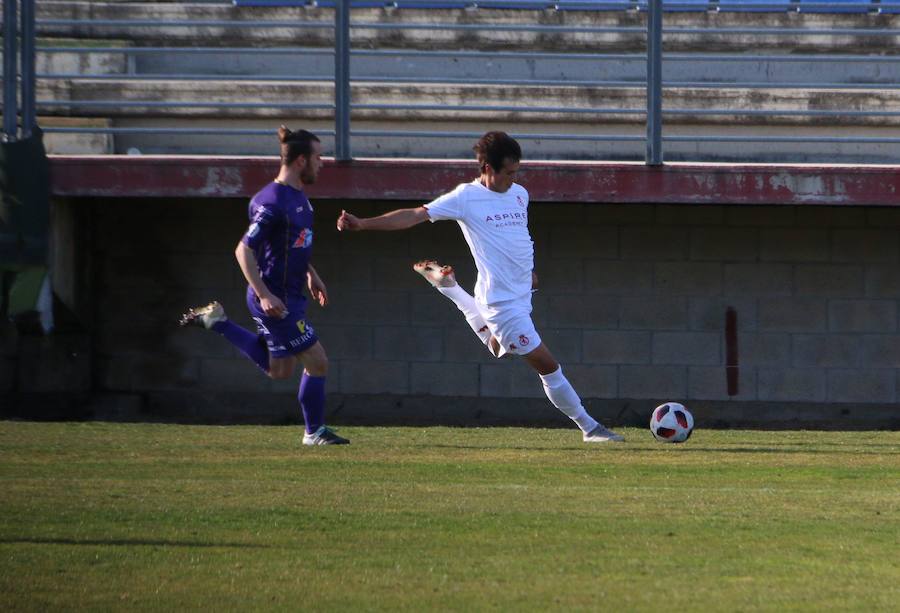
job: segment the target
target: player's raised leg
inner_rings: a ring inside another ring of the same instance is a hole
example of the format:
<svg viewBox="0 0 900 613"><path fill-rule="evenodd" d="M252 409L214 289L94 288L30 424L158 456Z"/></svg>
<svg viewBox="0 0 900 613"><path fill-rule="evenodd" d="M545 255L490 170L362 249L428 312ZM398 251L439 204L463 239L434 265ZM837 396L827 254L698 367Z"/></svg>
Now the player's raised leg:
<svg viewBox="0 0 900 613"><path fill-rule="evenodd" d="M223 336L268 375L270 363L268 351L264 337L254 333L234 323L228 319L222 306L217 300L206 305L190 309L181 316L180 326L195 325L202 326Z"/></svg>
<svg viewBox="0 0 900 613"><path fill-rule="evenodd" d="M413 269L422 276L442 294L452 301L463 314L469 326L495 357L502 357L506 352L497 340L491 334L487 324L479 311L474 297L456 283L454 271L450 265L442 265L434 260L423 260L414 264Z"/></svg>

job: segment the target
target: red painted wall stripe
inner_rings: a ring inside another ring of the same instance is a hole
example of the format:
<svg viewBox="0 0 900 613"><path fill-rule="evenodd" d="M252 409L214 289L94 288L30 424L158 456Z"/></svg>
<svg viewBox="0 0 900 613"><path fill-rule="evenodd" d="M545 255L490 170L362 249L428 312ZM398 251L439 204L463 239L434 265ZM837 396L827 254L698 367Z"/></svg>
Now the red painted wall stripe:
<svg viewBox="0 0 900 613"><path fill-rule="evenodd" d="M520 181L529 191L533 201L548 202L786 205L864 205L895 206L900 204L900 166L672 164L652 168L641 163L563 162L527 162L523 162ZM52 194L59 196L113 197L211 197L249 197L277 174L277 158L174 156L51 156ZM318 183L309 190L313 198L426 201L476 175L475 162L463 160L362 159L344 163L327 160Z"/></svg>

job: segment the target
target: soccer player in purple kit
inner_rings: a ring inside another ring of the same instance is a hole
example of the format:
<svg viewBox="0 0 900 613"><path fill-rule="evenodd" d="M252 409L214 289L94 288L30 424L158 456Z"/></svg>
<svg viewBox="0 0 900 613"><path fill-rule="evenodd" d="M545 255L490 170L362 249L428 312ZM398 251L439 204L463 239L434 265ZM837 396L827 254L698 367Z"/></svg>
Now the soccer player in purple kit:
<svg viewBox="0 0 900 613"><path fill-rule="evenodd" d="M529 197L526 190L513 181L520 165L521 149L517 142L505 132L487 132L473 147L480 167L480 177L469 183L460 184L457 188L420 207L396 210L374 218L359 218L343 210L337 221L337 228L342 231L383 230L402 230L426 221L455 220L459 225L476 264L477 280L473 296L456 283L452 267L442 266L433 260L422 260L412 267L444 296L453 301L480 340L494 356L519 355L539 375L546 395L551 403L579 427L584 442L599 443L624 440L622 436L609 430L590 416L553 355L537 333L531 318L531 296L536 277L533 268L533 243L527 226Z"/></svg>
<svg viewBox="0 0 900 613"><path fill-rule="evenodd" d="M246 298L248 309L258 328L258 335L230 321L218 301L190 310L182 316L181 325L197 324L221 334L274 380L291 378L296 362L303 367L298 396L306 427L303 439L303 445L349 444L349 440L339 436L325 425L325 384L328 368L327 356L313 328L305 318L304 284L308 287L310 295L323 307L328 303L326 287L310 262L313 240L313 209L304 191L305 187L314 183L322 164L319 138L305 130L293 132L281 125L278 132L280 144L281 164L277 178L257 193L250 201L249 210L250 225L236 247L235 257L248 283Z"/></svg>

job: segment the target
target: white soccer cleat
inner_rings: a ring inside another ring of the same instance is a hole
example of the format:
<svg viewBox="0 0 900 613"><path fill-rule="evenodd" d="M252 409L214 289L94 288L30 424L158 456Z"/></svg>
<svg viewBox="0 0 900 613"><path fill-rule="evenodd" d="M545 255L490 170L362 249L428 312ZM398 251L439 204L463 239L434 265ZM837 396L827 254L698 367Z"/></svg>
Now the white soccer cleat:
<svg viewBox="0 0 900 613"><path fill-rule="evenodd" d="M349 440L338 435L324 425L321 426L312 434L304 432L302 443L307 446L328 445L337 445L350 444Z"/></svg>
<svg viewBox="0 0 900 613"><path fill-rule="evenodd" d="M212 328L216 323L227 320L223 306L217 301L213 301L207 305L200 307L190 309L182 315L180 322L180 326L193 325L201 325L208 329Z"/></svg>
<svg viewBox="0 0 900 613"><path fill-rule="evenodd" d="M600 424L591 431L583 434L583 438L584 442L592 443L599 442L622 442L626 439L620 435L608 429L601 424Z"/></svg>
<svg viewBox="0 0 900 613"><path fill-rule="evenodd" d="M456 285L455 275L452 267L448 265L444 267L434 260L423 260L413 264L413 269L427 280L433 287L451 287Z"/></svg>

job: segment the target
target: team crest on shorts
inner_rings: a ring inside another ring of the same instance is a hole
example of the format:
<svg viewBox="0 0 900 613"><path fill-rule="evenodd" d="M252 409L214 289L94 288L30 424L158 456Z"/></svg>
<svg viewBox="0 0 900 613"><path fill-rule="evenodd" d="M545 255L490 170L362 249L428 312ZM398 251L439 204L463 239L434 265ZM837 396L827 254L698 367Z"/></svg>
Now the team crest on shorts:
<svg viewBox="0 0 900 613"><path fill-rule="evenodd" d="M526 346L530 343L530 339L526 336L524 335L520 335L518 339L520 345L522 346Z"/></svg>
<svg viewBox="0 0 900 613"><path fill-rule="evenodd" d="M306 332L307 325L305 321L306 320L298 320L296 324L301 334L305 334Z"/></svg>

